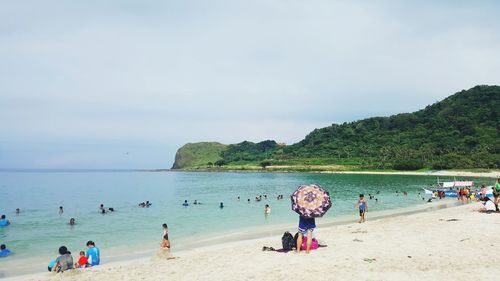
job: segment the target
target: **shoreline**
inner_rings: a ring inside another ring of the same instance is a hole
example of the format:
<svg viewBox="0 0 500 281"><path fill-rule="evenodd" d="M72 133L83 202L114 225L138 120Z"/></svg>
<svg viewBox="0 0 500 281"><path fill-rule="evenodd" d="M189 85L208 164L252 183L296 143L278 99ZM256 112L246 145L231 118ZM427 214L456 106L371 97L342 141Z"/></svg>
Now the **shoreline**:
<svg viewBox="0 0 500 281"><path fill-rule="evenodd" d="M500 273L500 269L494 265L500 261L495 248L500 242L496 229L500 223L500 214L486 214L473 211L479 207L480 203L475 202L449 208L439 209L435 203L433 211L425 211L397 216L376 218L369 215L366 223L360 224L353 222L326 227L320 224L317 230L318 239L328 247L313 251L309 254L283 253L262 251L262 246L270 246L277 249L281 247L281 233L247 240L227 241L222 244L210 244L190 250L175 251L172 256L177 257L171 261L157 255L139 259L107 263L96 267L59 274L40 273L5 278L12 281L25 280L167 280L287 280L311 277L311 268L314 268L314 279L321 280L346 280L399 280L403 279L416 280L469 280L471 275L480 280L486 280ZM463 262L464 254L478 258L468 259L467 266L456 267Z"/></svg>
<svg viewBox="0 0 500 281"><path fill-rule="evenodd" d="M172 254L177 256L202 250L208 247L216 247L229 243L243 243L254 240L275 237L280 238L275 240L280 241L282 234L286 231L293 233L296 229L296 222L234 229L221 233L211 233L207 235L191 235L174 241ZM139 244L129 246L122 246L104 249L107 255L101 257L105 262L101 266L115 267L122 263L132 263L141 261L145 261L155 256L155 252L158 252L157 241ZM432 212L437 210L457 207L462 205L454 197L433 202L394 209L382 210L369 213L369 221L375 221L408 216L414 214ZM356 223L358 218L356 211L353 214L343 215L326 220L318 219L317 222L318 229L327 229L338 226L343 226ZM39 272L35 270L24 273L20 273L21 267L13 270L0 272L0 278L7 280L24 280L23 277L36 276L37 280L43 276L48 277L53 276L45 272ZM23 261L23 265L28 263L28 267L41 270L45 268L47 263L52 257L39 257L39 258L27 261Z"/></svg>
<svg viewBox="0 0 500 281"><path fill-rule="evenodd" d="M223 172L232 173L299 173L322 174L352 174L385 175L399 175L422 176L436 176L451 177L496 178L500 178L500 171L479 172L461 171L446 170L432 171L381 171L333 171L329 170L307 171L281 170L277 169L270 170L262 169L190 169L159 169L157 170L148 170L148 172L218 172L225 173Z"/></svg>

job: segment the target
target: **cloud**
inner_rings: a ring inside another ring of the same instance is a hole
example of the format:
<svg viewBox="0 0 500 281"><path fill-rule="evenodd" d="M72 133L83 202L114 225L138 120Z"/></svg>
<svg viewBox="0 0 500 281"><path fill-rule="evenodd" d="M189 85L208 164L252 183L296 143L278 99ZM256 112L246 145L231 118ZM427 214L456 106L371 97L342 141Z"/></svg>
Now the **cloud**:
<svg viewBox="0 0 500 281"><path fill-rule="evenodd" d="M500 43L499 20L495 13L500 6L493 1L476 3L461 1L388 1L368 2L340 1L278 1L96 1L74 2L38 1L5 3L0 13L0 129L10 144L0 144L4 151L12 151L11 144L40 139L57 145L78 140L93 144L87 152L102 151L114 166L122 160L105 152L109 142L126 147L144 143L143 155L152 155L161 145L173 155L175 148L188 141L216 140L227 143L245 140L277 139L291 143L299 140L310 130L337 122L351 121L371 116L414 111L460 90L479 84L500 84ZM66 162L68 166L90 166L92 160L75 157L81 164ZM160 159L148 161L144 156L137 165L159 165ZM28 167L35 161L19 156ZM63 162L46 161L54 166L66 166ZM18 154L10 153L5 166Z"/></svg>

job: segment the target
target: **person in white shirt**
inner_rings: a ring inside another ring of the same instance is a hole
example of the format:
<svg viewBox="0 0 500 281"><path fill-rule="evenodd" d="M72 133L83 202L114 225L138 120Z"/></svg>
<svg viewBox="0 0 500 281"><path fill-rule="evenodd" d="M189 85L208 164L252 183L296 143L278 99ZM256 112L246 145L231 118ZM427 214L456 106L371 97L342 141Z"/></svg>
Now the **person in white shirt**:
<svg viewBox="0 0 500 281"><path fill-rule="evenodd" d="M496 211L496 205L487 197L485 197L482 199L484 207L481 210L481 211L486 212L492 212Z"/></svg>

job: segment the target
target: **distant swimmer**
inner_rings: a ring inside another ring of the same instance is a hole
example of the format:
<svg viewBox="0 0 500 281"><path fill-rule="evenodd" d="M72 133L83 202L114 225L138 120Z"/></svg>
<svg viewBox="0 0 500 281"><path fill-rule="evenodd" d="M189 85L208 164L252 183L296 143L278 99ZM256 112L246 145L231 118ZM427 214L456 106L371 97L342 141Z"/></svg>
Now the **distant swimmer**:
<svg viewBox="0 0 500 281"><path fill-rule="evenodd" d="M18 208L16 208L16 214L20 214L20 209Z"/></svg>
<svg viewBox="0 0 500 281"><path fill-rule="evenodd" d="M69 224L73 226L74 224L75 226L76 222L74 218L70 218Z"/></svg>
<svg viewBox="0 0 500 281"><path fill-rule="evenodd" d="M247 202L250 203L250 199L247 199Z"/></svg>
<svg viewBox="0 0 500 281"><path fill-rule="evenodd" d="M0 247L0 257L7 257L9 255L13 253L7 248L5 244L1 244Z"/></svg>
<svg viewBox="0 0 500 281"><path fill-rule="evenodd" d="M0 227L5 227L9 225L10 225L10 221L8 219L7 220L5 215L1 215L0 220Z"/></svg>
<svg viewBox="0 0 500 281"><path fill-rule="evenodd" d="M105 209L103 204L100 204L99 211L103 214L107 213L106 212L106 209Z"/></svg>
<svg viewBox="0 0 500 281"><path fill-rule="evenodd" d="M266 203L264 210L264 212L266 216L270 214L271 213L271 209L269 205L267 204Z"/></svg>
<svg viewBox="0 0 500 281"><path fill-rule="evenodd" d="M223 202L221 202L219 207L222 209L224 208L224 206Z"/></svg>
<svg viewBox="0 0 500 281"><path fill-rule="evenodd" d="M63 206L60 206L59 209L59 215L62 215L64 213Z"/></svg>
<svg viewBox="0 0 500 281"><path fill-rule="evenodd" d="M149 207L148 208L153 204L149 202L151 201L146 201L145 206L145 207Z"/></svg>
<svg viewBox="0 0 500 281"><path fill-rule="evenodd" d="M196 199L195 199L193 203L195 205L199 204Z"/></svg>
<svg viewBox="0 0 500 281"><path fill-rule="evenodd" d="M189 204L187 200L185 200L183 204L181 205L185 207L189 206Z"/></svg>

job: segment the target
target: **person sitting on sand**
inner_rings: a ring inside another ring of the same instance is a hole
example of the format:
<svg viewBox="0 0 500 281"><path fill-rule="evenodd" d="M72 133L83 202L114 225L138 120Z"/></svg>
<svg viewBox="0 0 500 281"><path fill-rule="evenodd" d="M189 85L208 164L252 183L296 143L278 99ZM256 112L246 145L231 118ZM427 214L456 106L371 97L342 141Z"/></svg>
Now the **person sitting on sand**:
<svg viewBox="0 0 500 281"><path fill-rule="evenodd" d="M88 260L86 256L84 251L80 251L80 255L79 260L74 264L75 268L85 268L87 266Z"/></svg>
<svg viewBox="0 0 500 281"><path fill-rule="evenodd" d="M69 269L73 269L73 256L72 258L71 252L68 251L66 246L62 246L59 248L59 252L60 256L56 258L56 261L55 266L52 267L52 272L63 272Z"/></svg>
<svg viewBox="0 0 500 281"><path fill-rule="evenodd" d="M300 216L299 219L299 224L298 228L299 234L297 238L296 251L300 253L303 237L304 236L306 236L306 253L308 254L310 251L315 227L316 227L314 218L307 218Z"/></svg>
<svg viewBox="0 0 500 281"><path fill-rule="evenodd" d="M88 265L91 266L95 266L100 264L100 252L99 248L96 247L94 242L92 241L88 241L86 245L87 245L88 249L86 255L86 256L88 260Z"/></svg>
<svg viewBox="0 0 500 281"><path fill-rule="evenodd" d="M5 215L1 215L0 220L0 227L4 227L10 225L10 221L8 219L7 220Z"/></svg>
<svg viewBox="0 0 500 281"><path fill-rule="evenodd" d="M365 222L365 214L368 210L367 202L365 201L363 193L359 195L359 200L358 200L356 205L359 209L359 214L360 216L359 223Z"/></svg>
<svg viewBox="0 0 500 281"><path fill-rule="evenodd" d="M9 255L13 253L7 248L5 244L1 244L0 247L0 257L7 257Z"/></svg>
<svg viewBox="0 0 500 281"><path fill-rule="evenodd" d="M497 211L497 207L488 197L484 197L484 198L480 200L483 201L484 208L483 206L480 210L482 212L493 212Z"/></svg>

